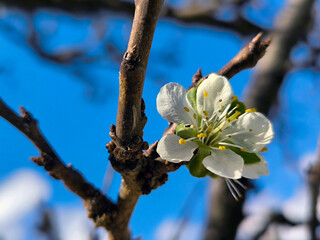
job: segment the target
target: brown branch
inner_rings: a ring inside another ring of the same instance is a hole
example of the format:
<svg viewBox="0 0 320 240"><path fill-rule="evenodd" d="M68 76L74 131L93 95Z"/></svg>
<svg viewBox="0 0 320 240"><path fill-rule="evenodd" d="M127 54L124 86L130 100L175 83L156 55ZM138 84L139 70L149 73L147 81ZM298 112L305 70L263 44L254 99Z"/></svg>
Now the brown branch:
<svg viewBox="0 0 320 240"><path fill-rule="evenodd" d="M122 181L118 198L117 206L119 210L113 227L109 234L109 238L126 240L130 239L131 234L128 228L128 224L137 201L141 194L147 194L152 190L163 184L167 179L167 174L151 174L148 168L149 163L146 158L142 156L142 149L147 148L147 143L143 142L142 138L143 134L143 129L146 123L146 117L144 113L144 103L142 99L142 94L150 51L154 33L163 0L135 0L135 13L130 37L127 50L121 63L119 80L120 84L117 120L116 127L112 125L110 135L113 141L107 145L110 155L109 159L114 169L122 174Z"/></svg>
<svg viewBox="0 0 320 240"><path fill-rule="evenodd" d="M262 32L257 35L251 40L249 44L248 44L229 62L220 70L218 72L219 75L223 75L229 79L233 77L235 75L239 73L239 72L249 68L253 68L257 63L264 55L266 52L267 47L270 45L271 40L270 38L266 40L262 41Z"/></svg>
<svg viewBox="0 0 320 240"><path fill-rule="evenodd" d="M102 226L108 229L110 224L111 224L114 213L117 209L116 205L114 204L98 190L94 186L87 182L83 176L69 164L70 165L65 165L49 144L38 128L37 120L34 119L29 112L27 112L24 108L20 107L21 116L18 115L5 104L0 97L0 116L2 117L24 134L36 147L39 151L41 155L40 157L34 157L30 159L38 165L43 167L50 175L56 179L62 180L65 186L74 193L84 200L84 203L88 211L88 216L93 219L93 220L97 226Z"/></svg>
<svg viewBox="0 0 320 240"><path fill-rule="evenodd" d="M310 213L310 217L308 222L309 230L310 228L311 238L312 240L316 240L317 238L317 228L319 225L319 221L317 217L317 209L319 192L320 180L320 138L319 138L317 150L317 154L315 163L311 167L308 174L308 181L310 192L311 199L310 206L311 204Z"/></svg>
<svg viewBox="0 0 320 240"><path fill-rule="evenodd" d="M223 76L224 76L230 79L235 75L244 70L254 67L258 62L265 54L268 47L270 45L271 39L269 38L266 40L262 40L262 33L259 33L246 45L236 54L237 55L216 73ZM196 87L200 81L207 78L208 76L203 77L200 68L197 73L193 76L192 83L192 87Z"/></svg>
<svg viewBox="0 0 320 240"><path fill-rule="evenodd" d="M143 133L143 129L146 122L146 117L144 113L144 104L142 101L142 94L148 60L156 24L163 1L163 0L144 1L140 0L136 0L136 10L127 50L121 63L119 81L120 81L119 98L116 129L116 133L118 140L118 145L127 149L129 143L133 142L140 143Z"/></svg>

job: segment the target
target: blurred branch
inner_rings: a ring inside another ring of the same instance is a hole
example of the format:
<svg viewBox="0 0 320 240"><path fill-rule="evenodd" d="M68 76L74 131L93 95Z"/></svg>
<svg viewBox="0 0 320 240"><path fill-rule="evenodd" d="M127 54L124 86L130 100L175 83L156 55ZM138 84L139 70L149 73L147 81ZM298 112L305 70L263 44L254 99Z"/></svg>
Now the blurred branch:
<svg viewBox="0 0 320 240"><path fill-rule="evenodd" d="M254 78L260 80L254 80L249 87L250 90L247 94L246 101L249 107L256 107L261 112L267 114L269 111L272 104L277 99L278 89L280 88L286 74L290 69L290 53L292 49L302 37L306 35L308 27L311 22L312 8L314 0L289 0L286 5L277 18L272 36L272 44L268 52L259 65Z"/></svg>
<svg viewBox="0 0 320 240"><path fill-rule="evenodd" d="M214 11L217 10L217 7L206 8L198 6L196 7L191 4L188 7L180 9L176 9L166 5L162 10L161 17L169 18L183 23L192 24L202 24L211 27L215 27L232 30L243 35L250 35L265 30L261 27L238 14L236 18L230 21L225 20L221 20L214 16ZM106 9L111 11L125 13L133 16L135 7L133 3L120 0L70 0L66 1L60 0L2 0L2 3L8 7L17 7L29 11L33 11L42 8L50 8L59 9L73 13L77 13L82 14L86 12L94 12L102 9ZM240 5L238 7L240 11Z"/></svg>
<svg viewBox="0 0 320 240"><path fill-rule="evenodd" d="M301 36L301 34L305 34L306 26L310 19L310 14L314 0L290 0L279 15L272 38L272 43L267 53L260 63L255 77L255 81L251 85L247 94L247 99L245 102L248 107L255 107L261 112L265 114L269 112L272 103L279 92L281 84L288 69L286 64L291 50ZM210 203L211 209L209 213L209 217L205 239L209 240L214 239L234 239L239 225L243 218L242 209L244 200L238 204L234 201L230 201L231 196L225 183L220 179L216 180L212 191ZM223 215L218 209L224 208ZM229 221L233 221L231 226Z"/></svg>
<svg viewBox="0 0 320 240"><path fill-rule="evenodd" d="M317 153L315 162L311 168L310 169L308 175L308 181L310 192L310 196L311 200L310 205L311 205L310 212L310 218L308 222L309 227L310 231L311 239L314 240L318 239L317 236L317 228L319 225L319 221L317 217L317 211L319 194L320 178L320 137L318 141Z"/></svg>
<svg viewBox="0 0 320 240"><path fill-rule="evenodd" d="M286 218L283 214L279 213L272 213L269 218L269 219L265 224L261 230L251 239L253 240L257 240L261 239L261 238L267 231L270 225L275 224L273 223L285 225L294 226L301 224L302 223L297 223L293 222Z"/></svg>
<svg viewBox="0 0 320 240"><path fill-rule="evenodd" d="M84 203L88 211L88 216L93 219L93 220L97 226L103 226L107 228L112 221L112 216L116 210L116 205L112 203L110 199L107 198L98 190L94 186L87 182L83 176L69 164L65 165L58 156L39 130L37 121L24 108L20 107L21 116L18 115L9 108L0 97L0 116L2 117L24 134L38 149L41 155L40 157L32 157L31 160L39 166L43 166L46 171L48 171L49 175L56 179L62 180L66 187L84 200Z"/></svg>

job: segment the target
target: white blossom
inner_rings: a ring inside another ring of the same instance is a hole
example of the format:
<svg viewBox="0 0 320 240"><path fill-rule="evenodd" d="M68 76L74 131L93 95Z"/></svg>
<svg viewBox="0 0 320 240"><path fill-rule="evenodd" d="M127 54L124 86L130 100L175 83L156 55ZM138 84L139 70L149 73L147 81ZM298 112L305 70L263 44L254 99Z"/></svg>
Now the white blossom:
<svg viewBox="0 0 320 240"><path fill-rule="evenodd" d="M158 144L157 151L162 158L168 161L176 163L184 161L191 161L188 165L191 174L198 177L203 177L207 175L217 175L226 179L227 184L233 195L240 195L233 182L240 183L237 179L242 177L251 178L257 178L261 175L268 175L268 168L266 162L259 153L266 150L266 145L271 142L274 134L271 122L262 114L252 109L246 109L243 103L239 102L233 92L228 80L224 77L214 74L210 74L198 87L187 91L179 83L169 83L162 87L157 97L157 109L161 116L170 122L178 124L175 134L168 134L161 139Z"/></svg>

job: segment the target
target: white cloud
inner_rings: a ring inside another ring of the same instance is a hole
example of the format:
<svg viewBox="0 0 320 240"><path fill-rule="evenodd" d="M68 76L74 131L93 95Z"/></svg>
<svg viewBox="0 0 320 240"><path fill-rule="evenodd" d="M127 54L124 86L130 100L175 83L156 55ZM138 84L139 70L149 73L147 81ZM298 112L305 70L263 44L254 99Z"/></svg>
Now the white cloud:
<svg viewBox="0 0 320 240"><path fill-rule="evenodd" d="M181 225L181 221L176 221L171 219L167 219L161 223L157 230L156 230L154 239L157 240L177 240L177 239L173 237L179 232L179 240L194 240L201 239L202 233L201 228L199 224L187 222L183 229L178 229Z"/></svg>
<svg viewBox="0 0 320 240"><path fill-rule="evenodd" d="M280 225L274 224L269 227L268 232L261 237L261 240L268 240L272 239L285 240L310 240L311 238L308 227L306 225L302 225L294 226L295 227L290 226Z"/></svg>
<svg viewBox="0 0 320 240"><path fill-rule="evenodd" d="M73 206L60 206L55 209L56 222L59 235L59 239L64 240L76 239L77 240L89 240L91 235L94 231L94 225L92 221L88 219L85 208L81 206L77 207ZM98 231L99 239L107 240L107 237L105 231Z"/></svg>
<svg viewBox="0 0 320 240"><path fill-rule="evenodd" d="M310 195L308 189L305 185L299 187L293 197L284 202L282 210L285 217L292 221L297 222L301 222L306 221L309 219L310 213Z"/></svg>
<svg viewBox="0 0 320 240"><path fill-rule="evenodd" d="M271 212L278 211L280 207L279 207L281 200L276 195L276 194L269 190L265 190L261 191L257 194L251 196L245 203L244 209L244 213L249 215L256 214L267 214Z"/></svg>
<svg viewBox="0 0 320 240"><path fill-rule="evenodd" d="M41 203L45 201L49 198L50 192L50 187L44 179L40 175L33 171L29 170L18 170L2 182L0 186L0 225L7 225L11 222L18 220L31 211Z"/></svg>

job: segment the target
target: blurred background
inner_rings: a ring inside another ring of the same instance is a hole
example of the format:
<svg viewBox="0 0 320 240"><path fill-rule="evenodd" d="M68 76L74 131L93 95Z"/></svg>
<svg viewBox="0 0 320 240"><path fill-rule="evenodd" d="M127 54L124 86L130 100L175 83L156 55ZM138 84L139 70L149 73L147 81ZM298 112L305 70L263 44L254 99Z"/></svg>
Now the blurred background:
<svg viewBox="0 0 320 240"><path fill-rule="evenodd" d="M320 127L320 37L319 0L166 0L157 26L151 51L143 95L148 121L144 131L144 140L151 144L160 138L168 123L156 112L156 97L161 87L168 82L177 82L186 87L190 86L192 77L200 67L204 75L218 71L245 45L258 33L262 31L268 36L272 36L273 41L265 56L254 69L243 71L231 79L231 84L238 97L262 111L273 121L276 137L264 155L269 165L270 175L250 183L246 200L235 208L244 214L233 216L239 228L221 220L225 227L240 240L253 239L317 239L320 210L317 202L320 179L320 153L318 140ZM121 177L110 168L105 144L110 141L109 126L116 121L118 94L118 76L119 68L130 34L134 8L133 1L117 0L74 0L66 1L44 0L0 0L0 97L16 111L22 104L38 120L42 131L62 159L82 172L87 180L116 200ZM28 159L39 154L27 138L4 120L0 120L0 240L29 240L33 239L64 240L98 240L107 239L104 229L95 229L92 222L88 219L81 200L70 192L59 182L50 177L41 169ZM130 226L135 237L150 240L173 240L230 239L225 231L210 235L215 226L212 222L216 219L214 206L220 208L213 201L220 193L215 180L192 178L184 166L177 171L169 174L169 181L163 186L140 199L131 219Z"/></svg>

